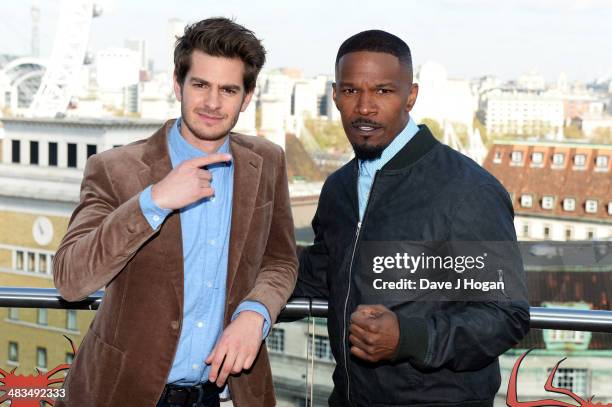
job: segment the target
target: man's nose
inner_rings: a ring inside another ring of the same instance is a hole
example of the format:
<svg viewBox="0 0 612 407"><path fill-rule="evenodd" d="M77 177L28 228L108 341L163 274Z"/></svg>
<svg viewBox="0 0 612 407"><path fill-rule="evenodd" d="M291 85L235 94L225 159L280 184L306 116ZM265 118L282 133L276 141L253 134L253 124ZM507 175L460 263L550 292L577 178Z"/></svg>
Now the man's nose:
<svg viewBox="0 0 612 407"><path fill-rule="evenodd" d="M377 112L377 108L375 100L372 95L368 92L363 92L359 95L356 107L359 114L366 116Z"/></svg>
<svg viewBox="0 0 612 407"><path fill-rule="evenodd" d="M221 106L221 99L219 94L219 90L214 88L215 87L211 87L208 91L205 96L204 103L207 109L212 110L218 110Z"/></svg>

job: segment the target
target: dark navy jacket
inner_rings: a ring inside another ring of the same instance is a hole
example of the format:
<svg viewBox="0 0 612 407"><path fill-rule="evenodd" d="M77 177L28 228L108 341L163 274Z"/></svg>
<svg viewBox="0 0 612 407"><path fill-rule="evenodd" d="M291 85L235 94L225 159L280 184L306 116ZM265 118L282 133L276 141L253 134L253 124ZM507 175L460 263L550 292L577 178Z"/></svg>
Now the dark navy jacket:
<svg viewBox="0 0 612 407"><path fill-rule="evenodd" d="M529 330L529 313L522 262L516 244L512 205L508 193L496 179L472 160L437 141L426 126L420 126L420 130L410 142L376 174L363 220L359 222L357 191L358 162L354 159L328 177L323 187L313 225L316 241L302 252L295 296L328 299L328 326L331 348L337 364L333 377L335 386L330 402L331 406L491 405L501 383L498 356L517 343ZM364 241L440 241L511 242L505 270L520 285L510 301L407 301L399 306L383 295L375 302L393 308L400 324L400 345L394 361L372 364L351 356L347 332L351 314L363 300L364 287L360 286L355 270Z"/></svg>

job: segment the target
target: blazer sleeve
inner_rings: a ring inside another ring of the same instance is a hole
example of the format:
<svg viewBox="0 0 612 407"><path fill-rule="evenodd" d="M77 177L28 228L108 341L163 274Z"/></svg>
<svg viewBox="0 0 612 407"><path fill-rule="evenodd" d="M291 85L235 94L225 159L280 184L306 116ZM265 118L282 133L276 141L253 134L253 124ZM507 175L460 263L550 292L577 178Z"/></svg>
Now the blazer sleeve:
<svg viewBox="0 0 612 407"><path fill-rule="evenodd" d="M486 249L491 261L491 254L502 245L506 250L495 255L494 265L503 267L506 281L512 281L512 294L500 300L455 302L426 316L414 316L404 309L395 310L400 326L400 343L396 356L398 360L405 359L422 368L448 368L455 371L475 370L490 364L500 355L520 341L529 330L529 307L523 265L514 230L512 206L506 191L500 185L486 184L477 187L467 193L452 215L452 223L448 240L452 250L453 245L468 242L476 242Z"/></svg>
<svg viewBox="0 0 612 407"><path fill-rule="evenodd" d="M266 307L270 315L272 324L275 322L281 310L286 304L295 286L297 274L297 266L296 247L294 233L294 226L290 202L285 156L283 150L279 147L277 151L277 168L275 176L274 193L270 231L267 240L260 270L256 278L254 286L244 300L258 301Z"/></svg>
<svg viewBox="0 0 612 407"><path fill-rule="evenodd" d="M81 300L107 285L126 265L141 245L158 232L152 229L144 216L140 207L138 194L124 202L120 201L113 188L113 182L108 173L105 161L105 154L91 156L87 162L81 187L80 202L72 214L67 231L55 255L53 263L53 273L54 283L63 298L69 301Z"/></svg>

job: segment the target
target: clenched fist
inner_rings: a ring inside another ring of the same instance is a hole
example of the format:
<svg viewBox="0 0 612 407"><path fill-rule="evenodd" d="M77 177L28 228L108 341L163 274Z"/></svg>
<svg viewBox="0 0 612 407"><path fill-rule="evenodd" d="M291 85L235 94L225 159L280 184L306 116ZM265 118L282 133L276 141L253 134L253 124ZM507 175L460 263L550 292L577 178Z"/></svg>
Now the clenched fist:
<svg viewBox="0 0 612 407"><path fill-rule="evenodd" d="M161 208L174 210L182 208L197 201L214 195L214 191L211 185L212 175L210 171L201 168L212 164L231 161L232 157L228 154L216 153L204 157L200 157L184 161L170 172L167 176L152 187L152 198L156 205Z"/></svg>
<svg viewBox="0 0 612 407"><path fill-rule="evenodd" d="M351 343L351 353L356 356L364 360L371 362L377 362L383 360L392 360L397 350L400 335L398 319L394 312L382 305L359 305L356 310L352 313L350 321L350 334L349 339Z"/></svg>

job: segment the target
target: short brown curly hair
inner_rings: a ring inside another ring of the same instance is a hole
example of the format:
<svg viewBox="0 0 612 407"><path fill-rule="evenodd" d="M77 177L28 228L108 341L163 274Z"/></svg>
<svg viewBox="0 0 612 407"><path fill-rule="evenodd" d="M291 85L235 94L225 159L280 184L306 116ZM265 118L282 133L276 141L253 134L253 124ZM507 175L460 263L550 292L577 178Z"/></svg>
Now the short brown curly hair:
<svg viewBox="0 0 612 407"><path fill-rule="evenodd" d="M182 86L191 65L191 53L196 49L212 56L230 58L238 58L244 63L245 67L243 78L243 84L247 93L254 90L257 77L265 61L266 52L260 40L256 38L253 32L229 19L221 17L216 17L203 20L187 26L183 36L177 38L174 53L174 73L178 83Z"/></svg>

